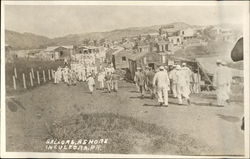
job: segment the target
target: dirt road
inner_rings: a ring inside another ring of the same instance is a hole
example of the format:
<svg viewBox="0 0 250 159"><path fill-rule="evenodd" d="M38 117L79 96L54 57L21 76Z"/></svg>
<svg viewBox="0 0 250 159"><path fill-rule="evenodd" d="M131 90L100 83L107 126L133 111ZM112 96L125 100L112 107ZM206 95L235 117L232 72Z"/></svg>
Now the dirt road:
<svg viewBox="0 0 250 159"><path fill-rule="evenodd" d="M41 142L46 142L46 135L49 131L45 125L53 125L54 121L70 118L72 115L82 113L112 113L130 117L143 121L147 123L152 123L170 130L171 132L194 138L198 142L208 146L211 150L205 155L243 155L244 151L244 133L240 130L241 118L243 114L243 103L238 103L232 102L228 107L218 107L206 103L216 102L214 98L206 98L203 96L198 96L192 95L191 99L193 103L191 106L177 105L177 99L169 98L169 107L159 107L157 101L148 98L140 99L138 94L134 85L121 81L119 91L115 93L108 94L106 91L96 90L93 95L89 94L86 83L79 83L75 86L68 87L64 84L48 84L19 95L15 97L14 103L7 100L6 116L7 132L7 151L41 151Z"/></svg>

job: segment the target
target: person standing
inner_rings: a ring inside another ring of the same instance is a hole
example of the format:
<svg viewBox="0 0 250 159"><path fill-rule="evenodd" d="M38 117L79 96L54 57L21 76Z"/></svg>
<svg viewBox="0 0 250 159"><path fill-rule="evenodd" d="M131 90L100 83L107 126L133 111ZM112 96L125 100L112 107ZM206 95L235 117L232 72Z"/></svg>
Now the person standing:
<svg viewBox="0 0 250 159"><path fill-rule="evenodd" d="M153 81L155 74L155 72L151 69L153 68L149 67L149 70L146 75L146 80L147 86L150 92L151 98L152 100L155 96L155 90L153 85Z"/></svg>
<svg viewBox="0 0 250 159"><path fill-rule="evenodd" d="M89 89L91 94L93 94L94 89L95 85L95 81L93 77L92 76L91 74L87 79L86 81L87 81Z"/></svg>
<svg viewBox="0 0 250 159"><path fill-rule="evenodd" d="M137 90L137 92L140 92L140 90L139 86L136 81L138 80L136 79L138 74L139 74L139 71L140 67L137 67L134 78L134 80Z"/></svg>
<svg viewBox="0 0 250 159"><path fill-rule="evenodd" d="M171 85L170 85L173 95L174 98L177 98L177 82L176 71L176 67L177 66L173 65L173 69L169 72L169 77Z"/></svg>
<svg viewBox="0 0 250 159"><path fill-rule="evenodd" d="M191 81L187 80L187 75L185 71L185 70L182 69L180 65L177 65L176 68L176 78L177 90L178 104L182 105L183 104L182 97L183 97L188 101L186 102L190 105L191 104L190 101L190 96L189 98L190 92L190 88L189 86L190 82Z"/></svg>
<svg viewBox="0 0 250 159"><path fill-rule="evenodd" d="M64 68L62 73L64 82L67 83L69 82L68 75L69 77L69 70L68 66L64 66L66 67Z"/></svg>
<svg viewBox="0 0 250 159"><path fill-rule="evenodd" d="M110 72L107 72L105 76L106 86L107 84L108 93L111 93L111 87L112 81L112 77Z"/></svg>
<svg viewBox="0 0 250 159"><path fill-rule="evenodd" d="M135 82L138 87L139 87L139 91L141 94L141 98L144 98L145 86L146 79L145 74L142 70L142 69L143 68L139 67L137 68L138 72L136 72L135 77Z"/></svg>
<svg viewBox="0 0 250 159"><path fill-rule="evenodd" d="M192 75L193 83L193 93L200 93L200 83L199 85L200 81L200 75L199 75L197 70L195 70Z"/></svg>
<svg viewBox="0 0 250 159"><path fill-rule="evenodd" d="M112 77L112 84L114 92L117 92L118 90L118 85L119 77L117 73L115 72L113 72L112 75L111 79Z"/></svg>
<svg viewBox="0 0 250 159"><path fill-rule="evenodd" d="M147 79L147 74L149 70L149 67L147 65L144 70L143 68L143 72L145 76ZM147 84L147 80L146 78L145 84L145 91L148 91L149 89Z"/></svg>
<svg viewBox="0 0 250 159"><path fill-rule="evenodd" d="M189 91L190 94L191 92L191 82L192 72L190 68L188 67L187 67L186 63L183 63L182 66L182 70L184 74L185 78L187 82L187 87L186 87Z"/></svg>
<svg viewBox="0 0 250 159"><path fill-rule="evenodd" d="M220 106L224 106L228 104L229 102L229 96L231 83L232 77L231 72L228 67L224 66L226 65L225 62L221 61L222 60L217 60L216 65L217 63L217 68L215 74L213 82L214 82L214 85L217 90L217 104Z"/></svg>
<svg viewBox="0 0 250 159"><path fill-rule="evenodd" d="M75 70L71 70L71 84L74 86L76 86L77 79L77 75Z"/></svg>
<svg viewBox="0 0 250 159"><path fill-rule="evenodd" d="M154 87L157 87L158 101L161 107L163 104L164 106L168 106L168 96L169 80L168 74L165 70L164 72L164 67L162 66L159 67L159 72L156 73L153 79L153 83Z"/></svg>
<svg viewBox="0 0 250 159"><path fill-rule="evenodd" d="M102 71L98 74L98 78L97 76L98 79L97 79L99 83L99 87L102 91L104 88L104 87L105 73Z"/></svg>
<svg viewBox="0 0 250 159"><path fill-rule="evenodd" d="M61 69L60 65L55 73L54 83L57 84L61 82L62 76L62 67Z"/></svg>

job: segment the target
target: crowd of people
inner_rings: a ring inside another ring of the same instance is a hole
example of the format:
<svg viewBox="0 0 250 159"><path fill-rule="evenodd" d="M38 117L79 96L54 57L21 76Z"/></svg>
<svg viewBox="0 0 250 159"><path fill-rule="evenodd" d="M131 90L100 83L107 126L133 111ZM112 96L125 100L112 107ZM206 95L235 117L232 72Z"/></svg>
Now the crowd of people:
<svg viewBox="0 0 250 159"><path fill-rule="evenodd" d="M145 91L149 91L152 99L156 97L157 94L159 104L161 105L168 106L168 95L170 91L172 93L174 98L178 98L178 104L183 104L183 98L186 99L187 103L190 104L190 97L189 97L191 92L198 93L199 91L199 77L198 73L195 73L190 70L186 65L187 64L183 62L182 67L179 65L173 65L168 67L166 66L161 66L155 70L154 70L150 67L146 67L144 70L140 67L137 68L137 73L136 71L134 80L136 84L138 90L141 94L141 98L144 98Z"/></svg>
<svg viewBox="0 0 250 159"><path fill-rule="evenodd" d="M178 99L178 104L182 105L184 99L189 106L191 104L190 97L190 93L200 93L201 89L200 85L201 77L197 70L192 70L185 64L187 63L182 63L182 65L161 66L154 71L151 67L147 67L144 69L141 67L137 67L137 71L135 73L134 81L136 85L138 92L140 92L142 98L144 98L145 92L149 91L152 99L157 96L160 106L168 106L168 97L170 92L173 97ZM215 72L213 83L213 87L217 90L217 106L226 106L229 102L229 98L230 88L232 77L229 68L225 66L225 62L218 60L216 63L218 67Z"/></svg>
<svg viewBox="0 0 250 159"><path fill-rule="evenodd" d="M96 87L96 81L95 83L96 79L99 85L96 89L104 90L106 87L109 93L113 92L111 91L117 92L118 90L118 81L120 77L116 72L113 66L111 65L106 66L108 67L99 66L99 68L95 65L94 64L86 66L79 64L75 65L74 63L70 68L67 65L64 67L59 66L57 70L54 73L54 83L56 84L61 83L65 83L69 86L73 85L74 86L75 86L77 82L86 82L88 85L89 90L92 95Z"/></svg>
<svg viewBox="0 0 250 159"><path fill-rule="evenodd" d="M152 67L137 67L137 71L135 72L134 81L138 91L143 99L147 91L150 93L150 97L153 99L157 97L159 105L168 107L168 97L170 92L173 97L178 99L178 104L182 105L184 101L189 105L191 104L190 97L190 93L200 93L200 83L201 79L200 75L197 70L191 70L185 62L180 65L160 66L154 70ZM118 90L119 81L120 77L117 72L111 64L105 67L101 65L97 68L95 64L87 66L81 65L71 65L70 69L67 65L64 67L58 67L57 71L54 74L54 83L57 84L61 82L65 82L68 86L72 85L76 85L77 81L82 81L87 83L89 90L91 94L97 89L102 90L107 89L108 94L112 92L112 91L117 92ZM228 103L229 99L230 85L231 79L229 70L224 66L225 64L221 61L217 61L218 68L217 68L214 79L214 86L217 90L217 97L218 105L224 105ZM98 86L96 86L96 81L98 82Z"/></svg>

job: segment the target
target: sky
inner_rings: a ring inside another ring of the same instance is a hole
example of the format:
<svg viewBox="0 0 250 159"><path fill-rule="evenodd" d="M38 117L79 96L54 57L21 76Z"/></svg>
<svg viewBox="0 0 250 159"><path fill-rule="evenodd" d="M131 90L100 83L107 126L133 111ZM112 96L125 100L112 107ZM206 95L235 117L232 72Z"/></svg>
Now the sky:
<svg viewBox="0 0 250 159"><path fill-rule="evenodd" d="M235 6L160 6L102 6L70 5L5 5L5 29L7 29L23 33L24 32L29 32L49 37L51 38L64 36L70 34L76 34L90 32L108 31L116 29L120 29L130 27L135 27L167 24L174 22L184 22L193 25L215 25L221 23L232 23L241 26L243 17L242 8Z"/></svg>

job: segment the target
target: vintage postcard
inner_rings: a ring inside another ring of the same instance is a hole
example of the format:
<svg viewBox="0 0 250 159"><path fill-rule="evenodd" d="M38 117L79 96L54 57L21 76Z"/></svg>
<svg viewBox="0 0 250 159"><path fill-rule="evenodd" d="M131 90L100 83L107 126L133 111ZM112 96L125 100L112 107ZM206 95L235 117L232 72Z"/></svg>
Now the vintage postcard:
<svg viewBox="0 0 250 159"><path fill-rule="evenodd" d="M139 1L3 1L1 7L1 157L30 157L34 158L87 157L109 158L116 157L130 157L200 158L249 158L249 2L205 2Z"/></svg>

